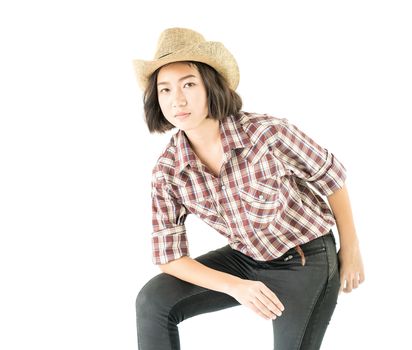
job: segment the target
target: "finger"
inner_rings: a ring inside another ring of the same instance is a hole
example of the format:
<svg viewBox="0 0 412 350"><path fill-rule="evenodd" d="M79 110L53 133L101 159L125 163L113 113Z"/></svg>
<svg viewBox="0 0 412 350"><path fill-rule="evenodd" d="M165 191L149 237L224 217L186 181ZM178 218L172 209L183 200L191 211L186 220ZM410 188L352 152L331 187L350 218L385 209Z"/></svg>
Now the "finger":
<svg viewBox="0 0 412 350"><path fill-rule="evenodd" d="M267 286L263 285L261 292L281 311L284 311L285 307L284 306L273 291L270 290Z"/></svg>
<svg viewBox="0 0 412 350"><path fill-rule="evenodd" d="M350 293L352 291L353 287L352 280L353 282L353 277L350 275L346 277L346 287L344 291L347 293Z"/></svg>
<svg viewBox="0 0 412 350"><path fill-rule="evenodd" d="M276 314L274 314L271 310L267 308L265 304L261 302L258 298L254 298L256 299L253 301L254 306L259 310L261 314L263 314L266 319L274 319L276 318Z"/></svg>
<svg viewBox="0 0 412 350"><path fill-rule="evenodd" d="M273 314L280 316L282 315L282 312L274 302L265 295L262 293L261 293L257 295L257 298L265 307L267 309Z"/></svg>
<svg viewBox="0 0 412 350"><path fill-rule="evenodd" d="M258 308L255 304L251 302L252 303L247 304L248 307L257 314L261 317L265 319L266 320L272 319L272 317L269 317Z"/></svg>
<svg viewBox="0 0 412 350"><path fill-rule="evenodd" d="M346 282L345 278L343 274L341 274L340 279L340 286L339 293L343 292L346 286Z"/></svg>
<svg viewBox="0 0 412 350"><path fill-rule="evenodd" d="M359 278L360 276L359 283L363 283L365 280L365 276L363 270L361 273L360 271Z"/></svg>
<svg viewBox="0 0 412 350"><path fill-rule="evenodd" d="M353 283L353 287L354 289L358 288L359 284L359 277L358 273L356 273L354 274Z"/></svg>

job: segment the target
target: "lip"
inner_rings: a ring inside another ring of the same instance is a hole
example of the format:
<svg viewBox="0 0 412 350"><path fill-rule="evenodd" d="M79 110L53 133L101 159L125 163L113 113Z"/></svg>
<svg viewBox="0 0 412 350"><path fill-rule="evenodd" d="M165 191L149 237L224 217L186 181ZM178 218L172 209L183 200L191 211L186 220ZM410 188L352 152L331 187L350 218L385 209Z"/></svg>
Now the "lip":
<svg viewBox="0 0 412 350"><path fill-rule="evenodd" d="M176 118L180 120L187 118L190 114L191 113L187 113L182 112L178 113L175 115L175 119Z"/></svg>

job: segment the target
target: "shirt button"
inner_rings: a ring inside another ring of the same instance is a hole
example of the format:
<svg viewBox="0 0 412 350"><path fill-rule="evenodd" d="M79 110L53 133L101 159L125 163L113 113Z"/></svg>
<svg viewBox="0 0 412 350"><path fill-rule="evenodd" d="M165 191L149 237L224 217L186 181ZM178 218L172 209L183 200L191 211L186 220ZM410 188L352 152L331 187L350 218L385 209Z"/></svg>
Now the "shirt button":
<svg viewBox="0 0 412 350"><path fill-rule="evenodd" d="M280 201L276 201L275 204L276 207L279 207L281 205Z"/></svg>
<svg viewBox="0 0 412 350"><path fill-rule="evenodd" d="M222 190L225 190L226 188L225 184L224 186L223 184L221 187Z"/></svg>
<svg viewBox="0 0 412 350"><path fill-rule="evenodd" d="M259 199L262 200L264 199L264 196L263 195L259 195Z"/></svg>

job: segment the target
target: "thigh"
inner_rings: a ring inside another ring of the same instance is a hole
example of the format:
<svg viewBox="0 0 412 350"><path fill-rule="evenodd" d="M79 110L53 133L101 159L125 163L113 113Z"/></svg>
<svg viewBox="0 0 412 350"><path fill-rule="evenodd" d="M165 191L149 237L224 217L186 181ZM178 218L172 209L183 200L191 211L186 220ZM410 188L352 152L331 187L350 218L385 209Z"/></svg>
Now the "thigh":
<svg viewBox="0 0 412 350"><path fill-rule="evenodd" d="M207 289L184 281L165 273L161 273L150 280L146 284L141 290L136 300L137 329L138 337L139 349L145 350L174 349L180 349L179 334L177 324L190 317L200 314L215 311L234 306L239 304L235 299L226 294ZM232 268L233 263L230 263L230 256L231 250L226 247L210 252L195 259L208 266L223 271L234 274L238 273L237 270Z"/></svg>
<svg viewBox="0 0 412 350"><path fill-rule="evenodd" d="M314 307L305 330L304 336L302 340L301 349L314 350L320 349L323 338L331 318L336 306L340 287L339 264L336 249L336 244L333 235L324 238L328 263L328 279Z"/></svg>
<svg viewBox="0 0 412 350"><path fill-rule="evenodd" d="M262 268L257 272L257 279L260 280L273 290L284 305L285 309L282 316L273 321L274 342L276 350L293 350L303 349L301 345L312 314L318 301L324 293L331 271L332 266L330 263L328 248L326 242L332 240L330 235L324 236L301 246L306 256L306 262L305 266L301 266L301 259L298 253L292 250L283 257L274 261L262 264Z"/></svg>
<svg viewBox="0 0 412 350"><path fill-rule="evenodd" d="M318 299L310 318L302 340L301 349L310 350L315 350L320 349L326 330L336 306L340 287L339 270L336 270L328 281L323 291Z"/></svg>
<svg viewBox="0 0 412 350"><path fill-rule="evenodd" d="M225 308L240 305L236 300L227 294L211 290L182 280L166 273L160 273L147 282L145 286L141 289L137 298L136 305L137 311L141 318L145 317L149 317L153 319L167 317L175 323L178 323L190 317L207 312L217 311ZM238 276L243 276L242 266L233 261L237 257L233 257L232 250L228 245L224 247L210 252L194 259L211 268Z"/></svg>

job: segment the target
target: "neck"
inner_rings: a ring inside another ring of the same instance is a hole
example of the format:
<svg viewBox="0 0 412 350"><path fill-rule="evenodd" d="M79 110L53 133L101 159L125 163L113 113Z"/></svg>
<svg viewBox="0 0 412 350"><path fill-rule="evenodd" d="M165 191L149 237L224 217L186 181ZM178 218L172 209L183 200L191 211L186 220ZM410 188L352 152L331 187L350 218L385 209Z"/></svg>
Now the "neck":
<svg viewBox="0 0 412 350"><path fill-rule="evenodd" d="M203 150L212 148L221 143L219 124L218 120L208 118L204 120L201 127L196 128L191 130L185 131L185 133L193 150L196 152L196 150Z"/></svg>

